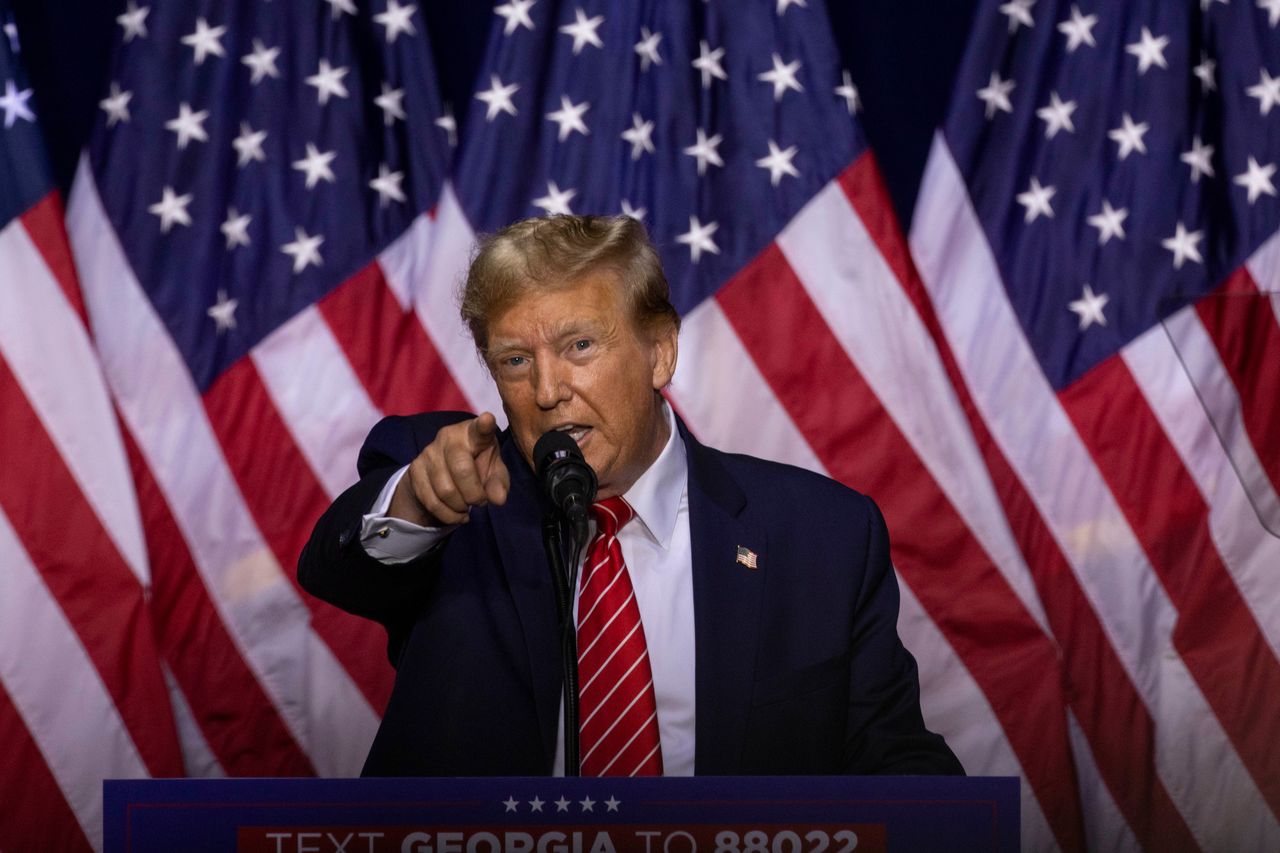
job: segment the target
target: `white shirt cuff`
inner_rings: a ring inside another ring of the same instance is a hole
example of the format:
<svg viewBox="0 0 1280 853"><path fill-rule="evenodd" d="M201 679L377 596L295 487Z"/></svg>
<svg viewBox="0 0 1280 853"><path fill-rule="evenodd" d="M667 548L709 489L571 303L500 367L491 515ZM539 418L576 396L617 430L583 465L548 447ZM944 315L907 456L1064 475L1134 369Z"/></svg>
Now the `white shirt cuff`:
<svg viewBox="0 0 1280 853"><path fill-rule="evenodd" d="M396 488L408 469L407 465L397 471L386 483L370 511L362 517L361 543L367 554L385 564L399 564L409 562L422 556L438 545L455 529L456 525L437 527L424 527L408 521L387 515Z"/></svg>

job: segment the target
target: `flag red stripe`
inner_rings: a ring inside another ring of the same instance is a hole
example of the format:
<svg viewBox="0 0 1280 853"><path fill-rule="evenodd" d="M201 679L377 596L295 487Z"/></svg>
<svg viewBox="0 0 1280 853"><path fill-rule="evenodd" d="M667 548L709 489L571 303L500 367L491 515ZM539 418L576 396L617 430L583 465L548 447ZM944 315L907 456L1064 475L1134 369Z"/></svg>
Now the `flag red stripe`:
<svg viewBox="0 0 1280 853"><path fill-rule="evenodd" d="M1209 508L1121 358L1114 357L1099 364L1059 396L1143 548L1159 580L1179 614L1172 641L1272 810L1280 816L1280 743L1273 735L1275 708L1280 707L1280 666L1216 549L1209 527Z"/></svg>
<svg viewBox="0 0 1280 853"><path fill-rule="evenodd" d="M77 634L84 649L97 670L149 772L156 776L182 775L183 769L175 721L172 715L142 589L75 480L4 359L0 357L0 435L13 437L0 442L0 503L49 590Z"/></svg>
<svg viewBox="0 0 1280 853"><path fill-rule="evenodd" d="M313 628L350 675L377 714L382 712L389 694L394 673L386 659L386 637L378 625L346 613L302 591L296 579L296 562L313 524L329 505L329 498L317 480L270 397L251 359L243 358L222 374L204 395L204 404L211 424L248 507L282 569L310 610Z"/></svg>
<svg viewBox="0 0 1280 853"><path fill-rule="evenodd" d="M47 195L21 215L21 222L68 301L88 330L89 324L87 313L73 261L65 225L63 205L56 190Z"/></svg>
<svg viewBox="0 0 1280 853"><path fill-rule="evenodd" d="M1196 310L1234 384L1240 400L1243 424L1263 467L1276 490L1280 492L1280 400L1280 324L1246 267L1241 267L1212 295L1199 301Z"/></svg>
<svg viewBox="0 0 1280 853"><path fill-rule="evenodd" d="M90 851L92 847L51 772L5 687L0 681L0 744L4 744L4 758L7 769L0 777L0 849L13 851L28 850Z"/></svg>
<svg viewBox="0 0 1280 853"><path fill-rule="evenodd" d="M410 414L422 411L451 409L466 410L470 406L414 314L403 310L388 285L380 265L374 261L318 302L319 309L374 404L385 414Z"/></svg>
<svg viewBox="0 0 1280 853"><path fill-rule="evenodd" d="M987 696L1028 779L1040 797L1049 824L1063 849L1081 849L1084 844L1082 811L1077 792L1056 648L1035 623L934 481L831 332L776 245L769 246L718 293L717 300L773 390L831 475L876 497L893 531L914 531L894 539L893 556L896 567ZM778 341L803 342L803 346L778 347ZM946 583L939 583L935 573L945 567Z"/></svg>
<svg viewBox="0 0 1280 853"><path fill-rule="evenodd" d="M223 769L232 776L314 776L314 768L243 658L217 612L162 491L128 429L122 424L121 430L138 497L152 569L152 612L160 649L193 712L202 733Z"/></svg>
<svg viewBox="0 0 1280 853"><path fill-rule="evenodd" d="M930 333L996 487L996 491L1063 657L1064 676L1071 708L1086 738L1100 775L1139 841L1148 849L1195 849L1198 845L1155 769L1155 724L1149 710L1109 640L1101 622L1043 517L981 417L891 212L891 201L869 151L839 177L840 185Z"/></svg>

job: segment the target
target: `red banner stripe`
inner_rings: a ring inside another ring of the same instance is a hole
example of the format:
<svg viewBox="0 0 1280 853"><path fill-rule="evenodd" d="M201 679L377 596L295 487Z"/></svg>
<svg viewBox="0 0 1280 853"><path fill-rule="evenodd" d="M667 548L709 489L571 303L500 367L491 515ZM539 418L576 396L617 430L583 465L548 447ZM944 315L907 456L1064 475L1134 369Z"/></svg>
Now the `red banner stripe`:
<svg viewBox="0 0 1280 853"><path fill-rule="evenodd" d="M1059 396L1179 615L1171 640L1273 811L1280 816L1280 743L1272 735L1276 707L1280 707L1280 665L1217 551L1208 524L1209 507L1145 400L1128 368L1118 356L1101 363Z"/></svg>
<svg viewBox="0 0 1280 853"><path fill-rule="evenodd" d="M1072 710L1087 740L1100 775L1136 837L1148 849L1196 849L1198 845L1155 768L1155 721L1107 636L1104 627L1042 515L981 417L891 212L891 201L869 151L839 177L840 185L928 329L970 425L1006 516L1017 522L1009 525L1028 569L1063 658L1064 680Z"/></svg>
<svg viewBox="0 0 1280 853"><path fill-rule="evenodd" d="M283 571L311 612L313 628L352 678L376 713L381 713L390 694L393 672L386 658L386 636L379 625L344 612L302 591L296 576L297 559L314 523L329 505L329 500L271 399L251 359L243 358L220 376L204 395L204 405L229 467L258 526Z"/></svg>
<svg viewBox="0 0 1280 853"><path fill-rule="evenodd" d="M318 302L319 309L374 404L385 414L405 414L444 409L466 410L469 404L414 314L403 310L388 285L380 265L375 260Z"/></svg>
<svg viewBox="0 0 1280 853"><path fill-rule="evenodd" d="M1033 620L934 481L831 332L776 245L770 245L718 293L717 300L772 389L833 477L877 497L892 531L913 531L913 536L898 535L892 550L895 566L986 694L1032 787L1037 791L1054 834L1064 849L1080 849L1084 846L1083 821L1070 745L1056 647ZM805 347L778 347L778 341L805 341ZM935 574L944 567L949 577L941 583ZM1007 650L1000 658L990 654L996 648ZM757 323L759 316L769 316L769 324Z"/></svg>
<svg viewBox="0 0 1280 853"><path fill-rule="evenodd" d="M155 776L182 775L183 767L176 728L153 640L151 623L141 584L125 562L93 508L89 504L4 359L0 357L0 435L23 438L0 440L0 503L33 562L97 670L148 770Z"/></svg>
<svg viewBox="0 0 1280 853"><path fill-rule="evenodd" d="M204 737L227 775L235 776L315 776L314 767L243 659L216 609L161 490L130 432L123 424L121 429L138 497L152 569L152 613L161 652L189 704Z"/></svg>
<svg viewBox="0 0 1280 853"><path fill-rule="evenodd" d="M30 850L53 851L89 851L93 849L57 782L50 771L38 746L33 740L4 685L0 681L0 743L4 744L6 771L0 775L0 849L12 851Z"/></svg>
<svg viewBox="0 0 1280 853"><path fill-rule="evenodd" d="M56 191L50 193L22 214L20 218L24 227L68 301L88 330L89 324L87 313L74 265L67 235L61 198Z"/></svg>

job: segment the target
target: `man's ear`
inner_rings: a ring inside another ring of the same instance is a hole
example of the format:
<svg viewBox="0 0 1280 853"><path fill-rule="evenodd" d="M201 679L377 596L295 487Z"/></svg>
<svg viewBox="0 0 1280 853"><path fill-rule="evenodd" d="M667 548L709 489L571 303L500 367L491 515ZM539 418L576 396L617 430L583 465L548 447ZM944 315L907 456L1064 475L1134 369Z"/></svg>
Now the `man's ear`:
<svg viewBox="0 0 1280 853"><path fill-rule="evenodd" d="M678 352L678 329L674 323L664 323L652 331L652 343L654 358L652 381L653 388L660 391L672 381L676 367Z"/></svg>

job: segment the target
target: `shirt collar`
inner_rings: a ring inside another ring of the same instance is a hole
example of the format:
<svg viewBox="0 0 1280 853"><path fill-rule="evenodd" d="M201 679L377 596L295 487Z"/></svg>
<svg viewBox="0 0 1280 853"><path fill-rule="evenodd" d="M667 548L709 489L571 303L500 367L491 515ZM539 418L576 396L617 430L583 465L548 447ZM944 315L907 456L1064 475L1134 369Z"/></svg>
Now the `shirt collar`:
<svg viewBox="0 0 1280 853"><path fill-rule="evenodd" d="M664 550L669 548L673 537L680 507L687 488L688 474L686 451L670 407L664 400L663 409L669 428L668 440L657 458L623 496L651 536Z"/></svg>

